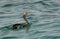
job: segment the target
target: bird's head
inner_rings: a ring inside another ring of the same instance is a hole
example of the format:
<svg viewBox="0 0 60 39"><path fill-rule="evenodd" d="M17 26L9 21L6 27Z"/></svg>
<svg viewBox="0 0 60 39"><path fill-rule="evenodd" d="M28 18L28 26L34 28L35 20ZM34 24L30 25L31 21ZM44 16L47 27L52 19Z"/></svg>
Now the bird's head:
<svg viewBox="0 0 60 39"><path fill-rule="evenodd" d="M27 11L23 13L23 16L27 16L30 12Z"/></svg>

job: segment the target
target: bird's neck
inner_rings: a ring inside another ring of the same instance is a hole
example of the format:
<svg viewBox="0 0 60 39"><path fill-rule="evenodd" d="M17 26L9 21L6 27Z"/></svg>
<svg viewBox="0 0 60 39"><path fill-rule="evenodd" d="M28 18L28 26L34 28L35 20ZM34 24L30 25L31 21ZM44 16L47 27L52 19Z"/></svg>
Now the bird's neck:
<svg viewBox="0 0 60 39"><path fill-rule="evenodd" d="M27 19L26 17L25 19L24 19L26 24L30 24L29 23Z"/></svg>
<svg viewBox="0 0 60 39"><path fill-rule="evenodd" d="M23 17L25 21L25 24L29 24L29 23L25 15Z"/></svg>

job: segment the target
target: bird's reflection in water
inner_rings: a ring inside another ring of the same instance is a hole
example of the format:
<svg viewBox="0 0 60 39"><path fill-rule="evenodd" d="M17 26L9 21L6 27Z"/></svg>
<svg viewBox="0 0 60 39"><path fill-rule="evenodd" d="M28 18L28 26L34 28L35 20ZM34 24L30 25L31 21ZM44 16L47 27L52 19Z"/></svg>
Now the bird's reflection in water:
<svg viewBox="0 0 60 39"><path fill-rule="evenodd" d="M26 28L26 32L29 32L30 26L31 28L31 24L32 23L28 24Z"/></svg>

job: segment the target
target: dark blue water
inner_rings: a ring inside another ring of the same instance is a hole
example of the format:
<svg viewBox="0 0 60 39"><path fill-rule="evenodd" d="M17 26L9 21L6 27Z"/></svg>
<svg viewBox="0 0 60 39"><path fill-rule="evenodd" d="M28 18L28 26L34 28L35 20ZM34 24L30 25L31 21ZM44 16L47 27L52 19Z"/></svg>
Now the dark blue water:
<svg viewBox="0 0 60 39"><path fill-rule="evenodd" d="M60 0L0 0L0 39L60 39ZM27 19L28 19L30 24L29 27L28 29L28 27L23 29L19 29L13 30L11 28L13 24L19 23L23 23L26 21L24 21L22 16L25 11L29 11L30 12L28 16L27 15Z"/></svg>

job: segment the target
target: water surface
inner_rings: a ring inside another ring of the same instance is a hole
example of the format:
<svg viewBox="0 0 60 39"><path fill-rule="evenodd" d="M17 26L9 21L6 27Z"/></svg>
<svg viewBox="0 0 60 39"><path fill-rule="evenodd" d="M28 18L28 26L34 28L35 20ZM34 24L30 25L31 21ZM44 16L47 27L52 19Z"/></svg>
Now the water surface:
<svg viewBox="0 0 60 39"><path fill-rule="evenodd" d="M0 39L60 39L60 1L59 3L60 0L0 0ZM10 29L11 26L16 23L24 23L25 22L22 17L24 11L25 12L26 11L30 11L29 15L27 17L28 21L29 19L30 26L29 30L27 33L26 29L20 29L14 30Z"/></svg>

